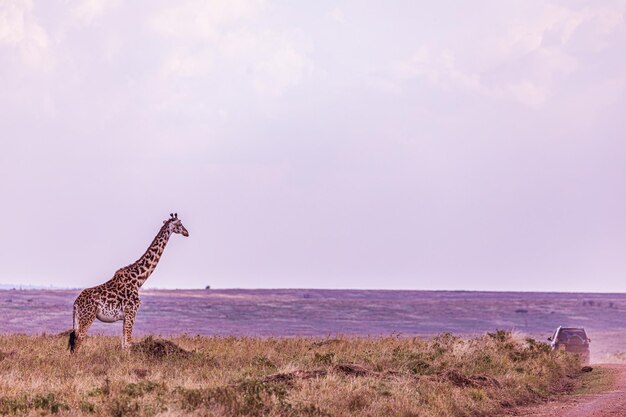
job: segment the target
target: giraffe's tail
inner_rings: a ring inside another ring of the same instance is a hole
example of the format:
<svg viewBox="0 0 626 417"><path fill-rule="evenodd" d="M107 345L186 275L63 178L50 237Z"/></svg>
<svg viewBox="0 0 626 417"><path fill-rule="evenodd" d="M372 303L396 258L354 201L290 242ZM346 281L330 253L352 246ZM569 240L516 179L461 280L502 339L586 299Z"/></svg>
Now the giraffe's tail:
<svg viewBox="0 0 626 417"><path fill-rule="evenodd" d="M69 349L71 353L73 353L75 349L76 335L75 330L72 330L69 335L68 348Z"/></svg>
<svg viewBox="0 0 626 417"><path fill-rule="evenodd" d="M68 346L68 348L72 354L75 350L76 340L75 321L76 317L76 308L74 305L73 312L73 323L72 330L69 335Z"/></svg>

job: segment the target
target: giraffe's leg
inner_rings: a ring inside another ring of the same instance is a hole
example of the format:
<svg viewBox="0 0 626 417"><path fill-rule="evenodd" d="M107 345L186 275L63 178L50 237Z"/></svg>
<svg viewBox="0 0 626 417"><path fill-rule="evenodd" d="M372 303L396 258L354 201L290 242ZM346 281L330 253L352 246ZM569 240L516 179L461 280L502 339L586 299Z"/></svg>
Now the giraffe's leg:
<svg viewBox="0 0 626 417"><path fill-rule="evenodd" d="M78 316L78 328L76 331L76 335L74 351L78 351L85 337L90 326L92 325L96 318L96 309L92 308L84 309L85 308L77 310Z"/></svg>
<svg viewBox="0 0 626 417"><path fill-rule="evenodd" d="M138 310L133 308L129 308L125 310L123 324L122 347L125 350L130 349L132 342L132 332L135 319L137 311Z"/></svg>

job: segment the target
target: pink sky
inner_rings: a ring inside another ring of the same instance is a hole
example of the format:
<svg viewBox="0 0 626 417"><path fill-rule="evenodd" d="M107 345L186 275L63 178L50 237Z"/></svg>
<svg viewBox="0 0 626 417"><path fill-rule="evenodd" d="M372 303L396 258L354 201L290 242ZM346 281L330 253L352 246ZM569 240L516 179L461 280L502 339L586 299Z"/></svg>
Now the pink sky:
<svg viewBox="0 0 626 417"><path fill-rule="evenodd" d="M85 287L98 284L141 255L168 214L176 210L192 237L174 236L147 287L280 287L511 290L626 291L626 58L626 1L528 1L419 2L211 0L154 1L54 0L48 1L3 0L0 5L0 190L4 223L0 247L0 283Z"/></svg>

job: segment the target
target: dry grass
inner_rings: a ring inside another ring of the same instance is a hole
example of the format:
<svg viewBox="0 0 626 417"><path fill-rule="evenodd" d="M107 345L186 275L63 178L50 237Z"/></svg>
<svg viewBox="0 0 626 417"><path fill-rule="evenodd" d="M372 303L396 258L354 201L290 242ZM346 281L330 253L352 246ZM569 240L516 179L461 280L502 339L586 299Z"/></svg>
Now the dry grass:
<svg viewBox="0 0 626 417"><path fill-rule="evenodd" d="M572 394L579 395L594 395L609 391L615 386L617 375L617 373L615 369L606 368L594 366L593 371L582 373L577 387Z"/></svg>
<svg viewBox="0 0 626 417"><path fill-rule="evenodd" d="M494 416L511 407L535 401L555 393L573 389L579 370L578 359L567 354L548 351L548 346L500 332L466 340L446 334L430 339L394 337L321 339L315 338L185 337L177 337L165 342L152 338L143 341L128 354L120 350L118 338L99 336L89 337L78 354L71 356L66 349L67 337L11 335L0 336L0 415L73 415L147 416L162 415L236 416Z"/></svg>

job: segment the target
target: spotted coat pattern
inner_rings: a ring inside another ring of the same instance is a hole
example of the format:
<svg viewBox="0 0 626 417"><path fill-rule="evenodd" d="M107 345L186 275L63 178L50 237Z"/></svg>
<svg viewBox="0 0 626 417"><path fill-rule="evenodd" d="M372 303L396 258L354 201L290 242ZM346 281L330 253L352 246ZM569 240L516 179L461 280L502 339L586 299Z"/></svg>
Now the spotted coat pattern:
<svg viewBox="0 0 626 417"><path fill-rule="evenodd" d="M73 311L73 331L70 337L70 347L73 352L78 351L84 339L89 328L96 319L108 323L123 320L122 347L127 350L131 345L132 331L136 315L140 304L139 289L153 272L166 246L171 235L175 233L189 236L188 232L176 215L171 214L170 219L166 220L149 247L140 259L133 263L116 271L113 277L108 281L100 285L83 290L74 302Z"/></svg>

